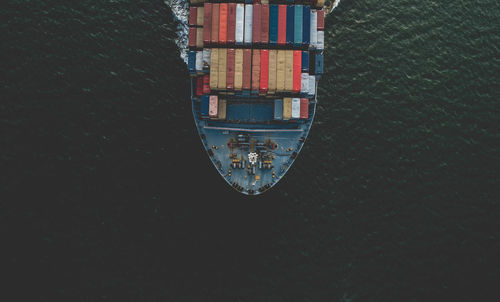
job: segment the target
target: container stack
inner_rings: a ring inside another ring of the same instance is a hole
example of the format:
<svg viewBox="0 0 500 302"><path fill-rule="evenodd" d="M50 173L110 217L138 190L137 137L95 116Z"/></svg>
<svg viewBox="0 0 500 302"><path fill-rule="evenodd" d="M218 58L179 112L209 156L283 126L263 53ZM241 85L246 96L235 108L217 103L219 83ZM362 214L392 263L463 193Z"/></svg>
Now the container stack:
<svg viewBox="0 0 500 302"><path fill-rule="evenodd" d="M198 0L190 0L189 18L188 57L188 69L191 76L198 77L194 82L196 95L201 97L201 113L204 118L224 119L228 97L260 98L274 102L274 120L282 120L307 119L309 99L314 97L316 90L316 83L323 73L324 25L324 0L305 0L295 4L293 0L284 2L261 0L248 0L229 3Z"/></svg>

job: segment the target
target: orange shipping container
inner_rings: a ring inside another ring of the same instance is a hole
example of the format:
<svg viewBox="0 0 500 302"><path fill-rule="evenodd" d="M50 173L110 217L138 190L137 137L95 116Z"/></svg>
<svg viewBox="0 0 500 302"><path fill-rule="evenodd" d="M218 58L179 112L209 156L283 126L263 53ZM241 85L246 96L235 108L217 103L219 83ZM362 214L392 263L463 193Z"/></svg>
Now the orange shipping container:
<svg viewBox="0 0 500 302"><path fill-rule="evenodd" d="M251 49L243 49L243 89L246 90L250 90L251 88L251 82L252 60L252 56Z"/></svg>
<svg viewBox="0 0 500 302"><path fill-rule="evenodd" d="M277 50L277 81L276 88L278 92L283 92L285 89L285 50Z"/></svg>
<svg viewBox="0 0 500 302"><path fill-rule="evenodd" d="M277 50L270 50L269 53L269 63L268 76L269 80L268 85L268 94L274 94L276 89L276 82L277 71L276 67L277 63Z"/></svg>
<svg viewBox="0 0 500 302"><path fill-rule="evenodd" d="M252 52L252 91L259 91L260 79L260 50L255 48Z"/></svg>
<svg viewBox="0 0 500 302"><path fill-rule="evenodd" d="M227 49L223 48L220 48L218 52L219 57L218 58L218 66L219 64L218 73L218 81L217 88L220 89L226 89L226 80L227 60Z"/></svg>
<svg viewBox="0 0 500 302"><path fill-rule="evenodd" d="M285 91L290 92L293 90L293 50L285 50Z"/></svg>
<svg viewBox="0 0 500 302"><path fill-rule="evenodd" d="M210 89L212 90L217 89L218 81L218 49L214 48L215 49L211 49L210 66Z"/></svg>
<svg viewBox="0 0 500 302"><path fill-rule="evenodd" d="M227 40L227 11L228 7L227 3L220 3L219 20L219 43L222 44L226 44Z"/></svg>
<svg viewBox="0 0 500 302"><path fill-rule="evenodd" d="M236 90L240 90L242 89L243 79L243 50L241 49L236 49L235 52L235 70L234 85L234 89Z"/></svg>
<svg viewBox="0 0 500 302"><path fill-rule="evenodd" d="M260 54L261 58L260 77L260 84L259 93L262 94L266 94L268 90L268 83L269 77L268 79L269 71L269 50L267 49L262 49Z"/></svg>

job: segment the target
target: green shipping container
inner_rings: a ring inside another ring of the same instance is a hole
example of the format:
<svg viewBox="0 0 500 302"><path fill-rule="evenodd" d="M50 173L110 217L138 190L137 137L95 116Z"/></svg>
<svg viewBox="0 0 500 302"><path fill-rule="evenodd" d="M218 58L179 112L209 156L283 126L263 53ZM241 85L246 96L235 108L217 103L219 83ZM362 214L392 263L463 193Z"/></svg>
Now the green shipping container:
<svg viewBox="0 0 500 302"><path fill-rule="evenodd" d="M294 8L294 46L301 46L302 44L303 30L303 5L295 5Z"/></svg>

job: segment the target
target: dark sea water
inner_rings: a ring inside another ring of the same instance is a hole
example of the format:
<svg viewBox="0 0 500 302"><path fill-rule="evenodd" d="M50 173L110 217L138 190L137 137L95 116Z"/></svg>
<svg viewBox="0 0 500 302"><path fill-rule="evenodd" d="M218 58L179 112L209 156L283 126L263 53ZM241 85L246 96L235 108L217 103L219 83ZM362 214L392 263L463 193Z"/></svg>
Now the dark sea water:
<svg viewBox="0 0 500 302"><path fill-rule="evenodd" d="M319 85L319 107L307 143L290 171L278 185L260 197L247 197L234 192L216 172L202 148L192 118L189 97L189 77L176 42L178 26L169 7L162 0L50 1L6 0L1 11L0 178L0 224L2 271L10 281L2 283L2 295L13 294L19 301L229 301L497 301L500 264L499 220L500 176L500 6L499 0L451 1L343 0L326 20L326 72Z"/></svg>

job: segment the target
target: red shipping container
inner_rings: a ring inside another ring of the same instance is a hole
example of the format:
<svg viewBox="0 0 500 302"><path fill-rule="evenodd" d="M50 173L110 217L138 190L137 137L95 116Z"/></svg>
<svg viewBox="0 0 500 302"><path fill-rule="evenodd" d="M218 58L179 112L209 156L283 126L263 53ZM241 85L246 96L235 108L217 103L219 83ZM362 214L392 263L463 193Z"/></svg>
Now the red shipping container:
<svg viewBox="0 0 500 302"><path fill-rule="evenodd" d="M252 42L255 43L260 43L261 37L260 33L261 31L261 4L254 4L253 7L253 21L252 38Z"/></svg>
<svg viewBox="0 0 500 302"><path fill-rule="evenodd" d="M220 6L219 3L213 3L212 8L212 16L211 41L213 44L217 44L219 40L218 34L219 36L219 10Z"/></svg>
<svg viewBox="0 0 500 302"><path fill-rule="evenodd" d="M286 43L286 27L287 9L286 5L279 5L278 20L278 45L285 45Z"/></svg>
<svg viewBox="0 0 500 302"><path fill-rule="evenodd" d="M210 87L210 78L208 74L203 76L203 94L209 94L211 92Z"/></svg>
<svg viewBox="0 0 500 302"><path fill-rule="evenodd" d="M260 60L261 64L260 69L260 88L259 93L264 94L266 94L268 90L268 86L269 64L269 50L267 49L262 49L261 51Z"/></svg>
<svg viewBox="0 0 500 302"><path fill-rule="evenodd" d="M235 49L229 49L227 50L227 54L226 81L226 88L229 90L234 90L234 84L235 64Z"/></svg>
<svg viewBox="0 0 500 302"><path fill-rule="evenodd" d="M261 37L260 42L264 44L268 44L269 42L269 5L267 4L262 4L261 13Z"/></svg>
<svg viewBox="0 0 500 302"><path fill-rule="evenodd" d="M189 14L189 18L188 25L193 26L195 26L197 23L197 7L190 7Z"/></svg>
<svg viewBox="0 0 500 302"><path fill-rule="evenodd" d="M204 27L203 33L203 37L204 45L206 45L210 44L211 40L211 18L212 4L210 3L204 3L204 22L203 29Z"/></svg>
<svg viewBox="0 0 500 302"><path fill-rule="evenodd" d="M196 95L199 96L203 95L203 77L197 77L196 91Z"/></svg>
<svg viewBox="0 0 500 302"><path fill-rule="evenodd" d="M251 55L251 49L243 49L243 79L242 88L245 90L250 90L251 88L251 65L252 67L251 60L252 60Z"/></svg>
<svg viewBox="0 0 500 302"><path fill-rule="evenodd" d="M253 49L252 56L252 91L259 91L260 81L260 50L258 49Z"/></svg>
<svg viewBox="0 0 500 302"><path fill-rule="evenodd" d="M227 10L228 8L227 3L220 3L219 20L219 43L222 44L226 44L227 40Z"/></svg>
<svg viewBox="0 0 500 302"><path fill-rule="evenodd" d="M300 101L300 118L303 119L307 119L308 117L308 107L309 99L305 98L301 98Z"/></svg>
<svg viewBox="0 0 500 302"><path fill-rule="evenodd" d="M324 30L324 10L317 10L317 29L320 30Z"/></svg>
<svg viewBox="0 0 500 302"><path fill-rule="evenodd" d="M293 87L292 92L297 93L299 93L301 89L301 71L302 57L301 59L302 52L299 50L294 50L293 53Z"/></svg>
<svg viewBox="0 0 500 302"><path fill-rule="evenodd" d="M193 27L191 27L189 28L188 37L188 46L191 48L195 48L196 46L196 38L197 28Z"/></svg>
<svg viewBox="0 0 500 302"><path fill-rule="evenodd" d="M231 44L235 44L235 37L236 17L236 3L228 3L228 7L227 26L227 42Z"/></svg>

